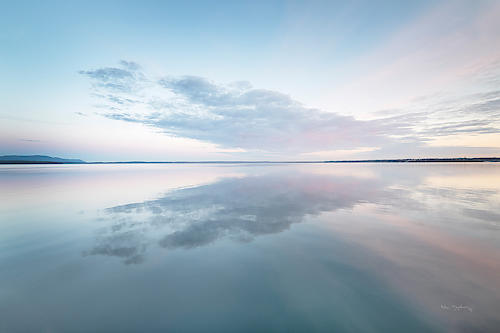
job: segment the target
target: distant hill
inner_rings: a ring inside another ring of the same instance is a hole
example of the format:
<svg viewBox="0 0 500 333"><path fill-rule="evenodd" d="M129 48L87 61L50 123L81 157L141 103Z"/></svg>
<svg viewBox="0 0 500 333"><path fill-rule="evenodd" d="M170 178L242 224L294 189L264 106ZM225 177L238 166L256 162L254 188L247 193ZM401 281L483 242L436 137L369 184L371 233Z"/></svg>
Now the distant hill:
<svg viewBox="0 0 500 333"><path fill-rule="evenodd" d="M54 164L77 163L86 163L85 161L78 159L65 159L61 158L42 155L5 155L0 157L0 164Z"/></svg>

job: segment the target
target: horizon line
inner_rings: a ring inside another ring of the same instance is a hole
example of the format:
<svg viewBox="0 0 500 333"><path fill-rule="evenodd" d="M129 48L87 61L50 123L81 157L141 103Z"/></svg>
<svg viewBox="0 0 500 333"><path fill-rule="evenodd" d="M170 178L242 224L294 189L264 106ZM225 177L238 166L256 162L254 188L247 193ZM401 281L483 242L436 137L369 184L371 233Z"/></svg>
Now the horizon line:
<svg viewBox="0 0 500 333"><path fill-rule="evenodd" d="M280 161L258 160L232 160L226 161L222 160L206 161L141 161L137 160L127 161L97 161L89 162L81 160L79 161L71 161L71 159L66 159L60 158L62 161L23 160L11 159L13 160L0 160L0 164L246 164L244 163L257 164L261 163L276 164L284 163L293 164L310 164L333 163L414 163L437 162L500 162L500 157L449 157L439 158L400 158L378 159L364 159L342 160L318 160L306 161L286 160ZM9 155L11 156L22 157L41 156L43 155Z"/></svg>

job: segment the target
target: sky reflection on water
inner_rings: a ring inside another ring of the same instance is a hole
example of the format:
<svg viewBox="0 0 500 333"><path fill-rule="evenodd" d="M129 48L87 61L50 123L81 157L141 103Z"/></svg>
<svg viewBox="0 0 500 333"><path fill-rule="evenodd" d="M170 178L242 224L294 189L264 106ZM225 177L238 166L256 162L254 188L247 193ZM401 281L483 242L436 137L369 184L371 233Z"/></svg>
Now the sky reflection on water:
<svg viewBox="0 0 500 333"><path fill-rule="evenodd" d="M232 330L311 331L382 331L386 330L419 331L493 331L500 326L500 219L500 165L485 164L432 164L410 165L387 164L343 165L203 165L25 166L0 168L1 198L5 204L0 207L2 252L0 262L4 272L0 277L0 331L28 331L36 327L51 331L132 331L143 330L228 331Z"/></svg>

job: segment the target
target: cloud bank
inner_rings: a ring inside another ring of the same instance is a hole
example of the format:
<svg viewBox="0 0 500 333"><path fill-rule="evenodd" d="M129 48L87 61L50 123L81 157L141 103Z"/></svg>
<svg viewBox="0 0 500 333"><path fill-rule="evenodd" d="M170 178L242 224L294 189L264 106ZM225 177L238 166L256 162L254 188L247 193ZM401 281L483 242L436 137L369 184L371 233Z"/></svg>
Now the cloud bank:
<svg viewBox="0 0 500 333"><path fill-rule="evenodd" d="M134 62L122 61L119 67L106 67L79 72L91 80L94 94L99 101L100 114L109 119L139 123L152 127L168 135L213 143L222 148L235 148L247 151L258 151L303 154L326 151L373 151L387 147L423 148L428 141L442 136L492 134L500 132L499 120L500 93L496 90L470 95L464 100L453 100L446 103L435 103L426 109L400 110L395 115L368 120L363 120L306 106L287 95L276 91L254 88L249 82L243 81L221 84L196 76L166 76L152 77L143 72L140 65Z"/></svg>
<svg viewBox="0 0 500 333"><path fill-rule="evenodd" d="M248 82L242 81L224 85L215 83L201 77L190 76L150 78L140 71L140 66L134 63L123 62L120 68L109 67L79 72L92 80L95 93L102 103L98 106L105 109L104 116L111 119L141 123L160 129L166 134L214 143L222 147L239 148L250 150L306 152L329 149L351 149L376 144L380 145L391 141L388 135L401 135L407 132L411 123L401 118L386 118L382 120L361 121L354 118L307 107L285 94L269 90L253 88Z"/></svg>

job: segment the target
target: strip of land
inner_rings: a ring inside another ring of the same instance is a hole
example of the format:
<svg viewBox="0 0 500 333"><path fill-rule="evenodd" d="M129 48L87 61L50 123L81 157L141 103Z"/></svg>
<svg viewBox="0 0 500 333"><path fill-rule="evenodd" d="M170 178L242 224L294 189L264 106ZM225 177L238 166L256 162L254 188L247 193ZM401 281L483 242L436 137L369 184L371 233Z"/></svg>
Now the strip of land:
<svg viewBox="0 0 500 333"><path fill-rule="evenodd" d="M231 164L270 163L274 164L279 163L295 163L299 164L314 163L443 163L486 162L500 162L500 157L483 157L469 158L465 157L459 158L431 158L409 159L384 159L350 160L337 160L315 161L165 161L161 162L135 161L103 162L88 162L78 159L66 159L42 155L32 155L28 156L14 155L9 155L5 156L0 156L0 164L139 164L143 163L154 164Z"/></svg>

